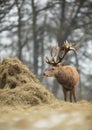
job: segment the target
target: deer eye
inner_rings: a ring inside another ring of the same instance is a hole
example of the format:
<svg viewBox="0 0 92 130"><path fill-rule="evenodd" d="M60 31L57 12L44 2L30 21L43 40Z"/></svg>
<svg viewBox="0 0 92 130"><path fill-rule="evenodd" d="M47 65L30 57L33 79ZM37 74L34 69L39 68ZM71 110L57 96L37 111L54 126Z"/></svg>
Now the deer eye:
<svg viewBox="0 0 92 130"><path fill-rule="evenodd" d="M50 69L53 70L55 70L55 68Z"/></svg>

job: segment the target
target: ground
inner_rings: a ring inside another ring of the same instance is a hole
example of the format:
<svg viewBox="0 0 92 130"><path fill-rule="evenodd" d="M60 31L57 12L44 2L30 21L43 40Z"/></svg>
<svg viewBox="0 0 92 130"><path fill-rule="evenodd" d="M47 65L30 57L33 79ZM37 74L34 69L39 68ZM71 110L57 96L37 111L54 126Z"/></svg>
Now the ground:
<svg viewBox="0 0 92 130"><path fill-rule="evenodd" d="M35 106L30 107L30 105L22 106L3 106L2 104L0 111L0 130L37 130L62 130L92 130L92 102L85 101L80 101L76 103L71 103L57 100L57 101L54 102L50 104L42 104Z"/></svg>
<svg viewBox="0 0 92 130"><path fill-rule="evenodd" d="M16 58L5 58L0 64L0 130L92 130L92 104L91 100L90 102L83 100L76 103L71 103L56 99L53 94L46 90L45 86L43 86L37 78L26 65L25 65L20 61Z"/></svg>

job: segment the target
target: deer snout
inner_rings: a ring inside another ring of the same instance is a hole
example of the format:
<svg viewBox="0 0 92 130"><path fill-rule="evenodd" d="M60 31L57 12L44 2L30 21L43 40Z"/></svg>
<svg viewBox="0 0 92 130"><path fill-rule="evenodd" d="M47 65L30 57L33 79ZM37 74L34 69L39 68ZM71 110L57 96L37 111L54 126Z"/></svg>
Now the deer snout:
<svg viewBox="0 0 92 130"><path fill-rule="evenodd" d="M45 72L44 71L43 76L47 76Z"/></svg>
<svg viewBox="0 0 92 130"><path fill-rule="evenodd" d="M49 76L45 73L47 72L44 72L43 75L44 76L48 77Z"/></svg>
<svg viewBox="0 0 92 130"><path fill-rule="evenodd" d="M44 71L43 76L45 76L45 72Z"/></svg>

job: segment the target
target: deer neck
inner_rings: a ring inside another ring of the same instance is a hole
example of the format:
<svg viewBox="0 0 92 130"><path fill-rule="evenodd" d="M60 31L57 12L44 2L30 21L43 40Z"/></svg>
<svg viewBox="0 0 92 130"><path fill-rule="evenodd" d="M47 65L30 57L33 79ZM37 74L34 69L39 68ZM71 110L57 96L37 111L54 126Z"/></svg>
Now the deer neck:
<svg viewBox="0 0 92 130"><path fill-rule="evenodd" d="M64 76L65 78L64 74L65 76L65 72L63 67L61 67L57 72L55 75L55 77L59 83L63 83L65 79Z"/></svg>

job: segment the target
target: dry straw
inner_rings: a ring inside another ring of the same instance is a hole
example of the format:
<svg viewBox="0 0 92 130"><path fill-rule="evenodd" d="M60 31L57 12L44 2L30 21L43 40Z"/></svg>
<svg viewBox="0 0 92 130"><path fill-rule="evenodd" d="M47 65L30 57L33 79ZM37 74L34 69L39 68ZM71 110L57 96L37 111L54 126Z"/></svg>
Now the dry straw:
<svg viewBox="0 0 92 130"><path fill-rule="evenodd" d="M28 69L26 65L22 65L24 64L19 60L16 58L5 58L0 65L0 104L3 105L9 105L13 106L18 105L35 105L43 103L50 103L54 100L54 96L49 92L45 89L45 88L39 81L33 73Z"/></svg>

